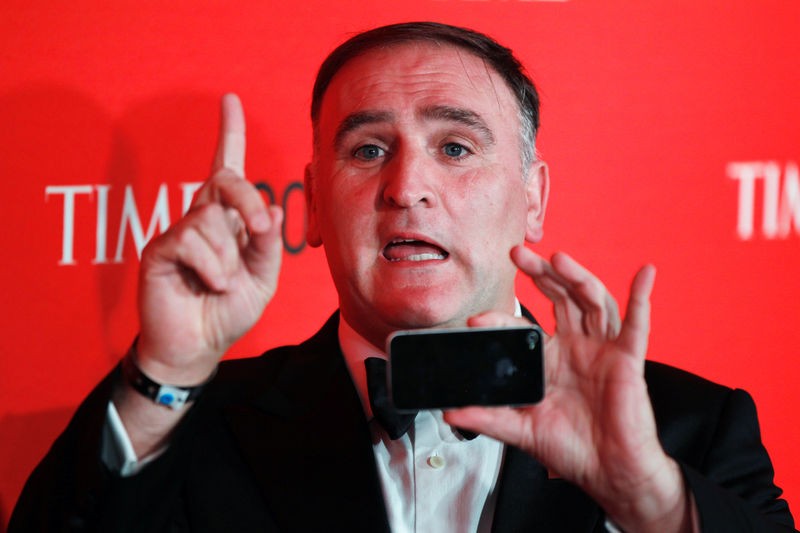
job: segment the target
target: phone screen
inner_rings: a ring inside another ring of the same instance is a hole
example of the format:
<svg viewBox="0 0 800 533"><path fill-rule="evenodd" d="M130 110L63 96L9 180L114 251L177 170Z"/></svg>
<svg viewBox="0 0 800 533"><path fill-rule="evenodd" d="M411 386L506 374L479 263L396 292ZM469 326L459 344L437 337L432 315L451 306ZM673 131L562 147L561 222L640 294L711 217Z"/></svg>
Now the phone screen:
<svg viewBox="0 0 800 533"><path fill-rule="evenodd" d="M395 408L405 410L457 407L471 405L523 405L539 402L544 394L543 341L541 329L536 326L509 328L483 328L448 330L397 331L389 340L389 387Z"/></svg>

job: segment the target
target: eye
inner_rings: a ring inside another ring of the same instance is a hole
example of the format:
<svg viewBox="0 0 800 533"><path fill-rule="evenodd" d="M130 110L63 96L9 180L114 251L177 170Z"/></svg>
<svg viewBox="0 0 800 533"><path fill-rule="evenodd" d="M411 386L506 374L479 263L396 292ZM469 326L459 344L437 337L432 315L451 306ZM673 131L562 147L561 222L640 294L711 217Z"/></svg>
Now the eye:
<svg viewBox="0 0 800 533"><path fill-rule="evenodd" d="M464 157L472 152L463 145L455 142L451 142L443 145L443 151L446 156L456 159Z"/></svg>
<svg viewBox="0 0 800 533"><path fill-rule="evenodd" d="M385 155L385 151L377 145L369 144L358 147L355 151L353 155L358 159L365 161L370 161L376 159Z"/></svg>

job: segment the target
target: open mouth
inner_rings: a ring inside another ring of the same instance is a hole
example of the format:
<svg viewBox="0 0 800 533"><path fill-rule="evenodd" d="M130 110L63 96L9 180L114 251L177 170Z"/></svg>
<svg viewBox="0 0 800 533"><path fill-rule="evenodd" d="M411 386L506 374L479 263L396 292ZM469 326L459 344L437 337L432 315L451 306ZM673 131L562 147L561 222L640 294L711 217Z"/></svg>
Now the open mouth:
<svg viewBox="0 0 800 533"><path fill-rule="evenodd" d="M437 245L422 240L397 238L386 245L383 251L383 256L391 262L405 261L422 262L420 261L442 260L447 259L449 253Z"/></svg>

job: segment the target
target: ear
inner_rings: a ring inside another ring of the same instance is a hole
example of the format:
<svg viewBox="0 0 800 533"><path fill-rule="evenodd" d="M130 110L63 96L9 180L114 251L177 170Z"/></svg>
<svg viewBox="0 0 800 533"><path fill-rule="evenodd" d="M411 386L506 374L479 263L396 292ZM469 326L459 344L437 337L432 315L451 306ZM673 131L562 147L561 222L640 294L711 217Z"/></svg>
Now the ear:
<svg viewBox="0 0 800 533"><path fill-rule="evenodd" d="M320 236L318 219L316 211L316 201L314 178L312 170L312 164L310 163L305 167L304 178L304 189L306 204L307 223L306 236L306 243L312 247L318 247L323 243Z"/></svg>
<svg viewBox="0 0 800 533"><path fill-rule="evenodd" d="M549 191L549 173L547 165L544 161L537 160L532 163L527 175L526 184L526 196L528 204L527 222L525 239L529 242L534 243L539 242L543 236L543 226L544 218Z"/></svg>

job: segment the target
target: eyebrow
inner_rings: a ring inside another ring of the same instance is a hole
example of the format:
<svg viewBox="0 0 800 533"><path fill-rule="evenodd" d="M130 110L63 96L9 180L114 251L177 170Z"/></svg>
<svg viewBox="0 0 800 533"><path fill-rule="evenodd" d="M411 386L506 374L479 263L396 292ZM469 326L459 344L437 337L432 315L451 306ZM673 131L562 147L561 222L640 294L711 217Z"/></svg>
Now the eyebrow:
<svg viewBox="0 0 800 533"><path fill-rule="evenodd" d="M479 114L471 110L452 106L442 105L424 107L420 112L419 115L426 119L435 120L440 120L456 122L463 124L479 132L489 144L495 144L494 136L491 130Z"/></svg>
<svg viewBox="0 0 800 533"><path fill-rule="evenodd" d="M491 130L479 114L467 109L444 105L436 105L423 108L416 114L424 119L429 120L440 120L460 123L480 133L489 144L495 144L495 139ZM391 122L395 121L395 115L387 111L365 110L352 113L346 117L339 125L334 136L334 146L339 146L346 135L355 130L365 125L379 123Z"/></svg>
<svg viewBox="0 0 800 533"><path fill-rule="evenodd" d="M339 146L346 135L362 126L370 124L385 122L390 122L394 121L394 114L390 112L365 110L353 113L349 115L339 124L334 137L334 146Z"/></svg>

